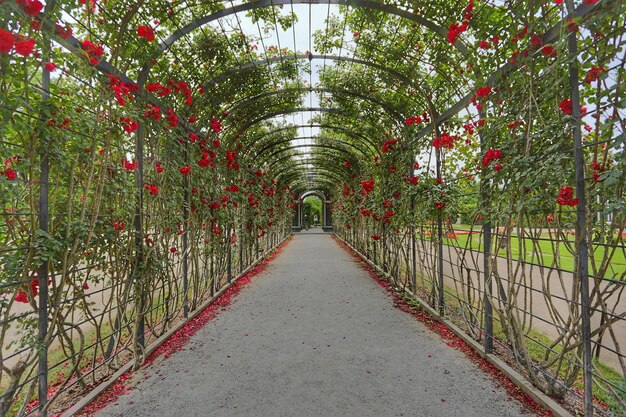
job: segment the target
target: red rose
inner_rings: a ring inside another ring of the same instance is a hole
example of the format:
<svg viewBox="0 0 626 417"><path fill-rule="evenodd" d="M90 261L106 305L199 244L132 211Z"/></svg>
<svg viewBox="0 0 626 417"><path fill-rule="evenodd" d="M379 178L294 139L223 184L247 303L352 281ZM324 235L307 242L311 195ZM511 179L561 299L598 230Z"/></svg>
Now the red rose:
<svg viewBox="0 0 626 417"><path fill-rule="evenodd" d="M73 32L72 28L68 26L63 27L57 24L55 27L56 32L61 38L65 40L72 36Z"/></svg>
<svg viewBox="0 0 626 417"><path fill-rule="evenodd" d="M27 40L15 42L14 48L17 54L25 57L30 55L33 51L36 41L33 39L27 39Z"/></svg>
<svg viewBox="0 0 626 417"><path fill-rule="evenodd" d="M191 167L189 166L184 166L179 169L179 172L183 175L188 175L190 173L191 169Z"/></svg>
<svg viewBox="0 0 626 417"><path fill-rule="evenodd" d="M23 10L29 15L33 16L37 16L41 11L43 9L43 5L40 1L36 0L18 0L17 3L22 6Z"/></svg>
<svg viewBox="0 0 626 417"><path fill-rule="evenodd" d="M140 25L137 29L137 33L139 37L145 38L148 42L150 42L154 41L155 37L154 31L151 27L147 26Z"/></svg>
<svg viewBox="0 0 626 417"><path fill-rule="evenodd" d="M217 118L212 118L210 126L214 133L218 133L221 132L222 128L222 124L219 122Z"/></svg>
<svg viewBox="0 0 626 417"><path fill-rule="evenodd" d="M550 45L544 45L541 49L541 51L544 55L549 56L556 56L557 54L557 53L554 47Z"/></svg>
<svg viewBox="0 0 626 417"><path fill-rule="evenodd" d="M92 42L88 40L84 40L81 45L82 49L86 52L88 58L91 65L95 65L98 63L104 52L104 48L100 45L96 45L92 43Z"/></svg>
<svg viewBox="0 0 626 417"><path fill-rule="evenodd" d="M601 74L606 72L606 68L602 67L593 66L586 74L584 82L588 84L590 84L600 79Z"/></svg>
<svg viewBox="0 0 626 417"><path fill-rule="evenodd" d="M17 302L24 303L28 303L28 297L27 293L23 290L20 289L17 294L15 298L16 303Z"/></svg>
<svg viewBox="0 0 626 417"><path fill-rule="evenodd" d="M45 70L49 72L53 72L55 71L57 67L55 63L51 62L47 62L45 65Z"/></svg>
<svg viewBox="0 0 626 417"><path fill-rule="evenodd" d="M557 202L559 205L576 206L580 200L577 198L573 198L573 187L562 187L557 198Z"/></svg>
<svg viewBox="0 0 626 417"><path fill-rule="evenodd" d="M568 99L565 99L560 102L559 106L562 112L568 115L571 115L572 113L572 101Z"/></svg>
<svg viewBox="0 0 626 417"><path fill-rule="evenodd" d="M0 29L0 53L4 54L8 54L11 50L13 48L14 42L14 37L13 33L10 32L2 29Z"/></svg>
<svg viewBox="0 0 626 417"><path fill-rule="evenodd" d="M17 174L13 169L9 168L8 168L3 172L4 176L10 181L13 181L17 179Z"/></svg>
<svg viewBox="0 0 626 417"><path fill-rule="evenodd" d="M384 142L382 147L381 150L382 153L386 153L394 149L394 145L399 141L397 140L391 139Z"/></svg>
<svg viewBox="0 0 626 417"><path fill-rule="evenodd" d="M479 97L488 97L491 92L491 87L487 86L485 86L477 89L476 94Z"/></svg>

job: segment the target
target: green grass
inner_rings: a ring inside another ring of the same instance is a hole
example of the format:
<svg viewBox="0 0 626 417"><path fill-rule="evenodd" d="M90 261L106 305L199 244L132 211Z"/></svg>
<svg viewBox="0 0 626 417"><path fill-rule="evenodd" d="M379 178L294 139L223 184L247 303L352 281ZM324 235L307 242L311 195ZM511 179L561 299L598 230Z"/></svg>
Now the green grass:
<svg viewBox="0 0 626 417"><path fill-rule="evenodd" d="M567 246L574 247L574 235L568 235L568 243L563 242L557 243L549 241L550 237L549 233L542 233L539 240L524 239L525 248L524 261L530 263L559 268L568 271L574 271L574 255L568 250ZM480 234L457 234L455 239L444 236L443 243L451 246L476 250L482 250L482 238ZM626 259L623 251L616 250L603 277L620 280L626 278ZM600 265L608 249L610 253L611 247L594 245L594 255L596 266ZM519 237L511 237L511 256L515 259L520 259ZM502 248L498 250L498 256L506 257L506 249ZM588 266L591 275L593 272L591 259ZM454 230L463 230L462 226Z"/></svg>
<svg viewBox="0 0 626 417"><path fill-rule="evenodd" d="M527 337L524 338L528 353L533 362L540 363L544 360L547 350L544 346L550 346L553 342L547 335L535 330L530 330L525 333ZM597 359L594 359L595 368L595 374L603 379L626 391L626 377L622 376L619 372ZM626 412L612 395L606 392L596 385L594 388L594 397L603 403L607 405L608 409L617 417L626 417ZM452 288L446 286L444 293L444 302L447 307L446 311L453 311L457 309L459 304L457 297L464 299ZM494 338L498 340L505 345L509 344L498 320L494 318L493 324L494 332ZM467 326L462 317L453 314L446 317L465 330ZM582 392L584 389L582 382L582 372L580 377L574 384L574 388ZM562 350L562 344L557 344L552 350L551 357ZM421 289L426 293L430 293L431 287ZM626 394L622 394L620 397L622 401L626 401ZM556 366L552 366L553 375L557 371ZM414 302L414 306L419 308L419 304ZM428 280L425 280L425 284L429 284ZM418 284L421 283L418 276Z"/></svg>

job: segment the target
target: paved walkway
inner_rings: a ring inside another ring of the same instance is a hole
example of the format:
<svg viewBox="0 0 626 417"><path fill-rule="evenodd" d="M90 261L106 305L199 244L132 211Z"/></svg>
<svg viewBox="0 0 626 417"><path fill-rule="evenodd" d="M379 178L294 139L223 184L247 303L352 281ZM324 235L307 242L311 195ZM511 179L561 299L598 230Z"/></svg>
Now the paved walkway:
<svg viewBox="0 0 626 417"><path fill-rule="evenodd" d="M197 333L183 350L139 372L136 378L141 381L131 392L100 412L98 416L182 416L186 417L235 416L274 417L283 416L374 417L397 416L428 417L508 417L527 416L518 404L460 352L451 348L412 317L395 308L385 291L342 250L328 234L307 233L295 236L278 258L241 293L231 306Z"/></svg>

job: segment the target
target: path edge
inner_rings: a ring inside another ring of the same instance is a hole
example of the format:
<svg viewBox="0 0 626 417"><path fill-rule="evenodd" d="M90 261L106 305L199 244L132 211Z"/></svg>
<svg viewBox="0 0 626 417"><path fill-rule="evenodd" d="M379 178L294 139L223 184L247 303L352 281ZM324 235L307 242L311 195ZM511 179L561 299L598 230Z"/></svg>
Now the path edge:
<svg viewBox="0 0 626 417"><path fill-rule="evenodd" d="M537 389L525 378L518 372L501 359L493 354L484 353L483 346L465 334L459 327L449 320L439 315L437 311L428 305L429 304L407 288L399 289L419 303L419 308L425 312L432 318L438 322L446 326L458 337L466 343L480 356L500 371L525 393L531 397L534 401L552 412L555 417L573 417L573 415L549 396ZM365 262L384 278L389 280L390 276L383 270L355 248L336 234L333 235L349 248Z"/></svg>
<svg viewBox="0 0 626 417"><path fill-rule="evenodd" d="M222 294L261 262L265 260L271 253L281 245L292 237L291 232L287 236L265 252L256 260L228 283L223 286L219 291L192 312L189 313L189 317L181 321L165 333L146 348L144 358L148 358L153 352L165 342L175 333L186 325L189 321L193 319L201 313L209 306L215 302ZM135 360L131 360L119 369L108 379L97 386L71 407L60 414L60 417L72 417L79 413L98 397L113 385L123 375L131 371L135 364Z"/></svg>

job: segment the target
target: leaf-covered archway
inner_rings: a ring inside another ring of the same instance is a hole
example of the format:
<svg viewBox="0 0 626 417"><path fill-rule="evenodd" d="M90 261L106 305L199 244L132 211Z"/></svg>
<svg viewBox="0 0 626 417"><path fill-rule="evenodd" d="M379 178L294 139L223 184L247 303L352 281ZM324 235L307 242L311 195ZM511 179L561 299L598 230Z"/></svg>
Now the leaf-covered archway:
<svg viewBox="0 0 626 417"><path fill-rule="evenodd" d="M0 200L2 204L0 271L3 340L0 411L18 415L62 409L76 392L85 392L133 361L139 367L151 345L289 234L301 191L320 190L331 202L334 231L369 258L401 286L452 318L489 353L504 354L537 387L554 397L583 396L586 415L623 409L626 329L622 299L626 269L624 189L624 2L607 0L390 2L335 0L299 4L289 0L231 1L188 1L8 0L0 3L1 136Z"/></svg>

